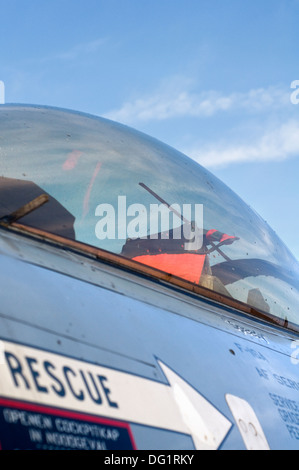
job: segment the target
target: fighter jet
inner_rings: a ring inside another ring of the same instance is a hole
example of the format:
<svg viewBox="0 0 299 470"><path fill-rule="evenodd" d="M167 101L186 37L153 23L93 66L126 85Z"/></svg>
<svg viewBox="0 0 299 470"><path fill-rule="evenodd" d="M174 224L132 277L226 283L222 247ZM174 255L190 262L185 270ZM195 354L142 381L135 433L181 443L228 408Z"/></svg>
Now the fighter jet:
<svg viewBox="0 0 299 470"><path fill-rule="evenodd" d="M202 166L178 151L151 137L116 122L75 111L43 106L0 105L0 255L1 265L0 319L0 449L149 450L299 450L299 263L266 222L232 191Z"/></svg>

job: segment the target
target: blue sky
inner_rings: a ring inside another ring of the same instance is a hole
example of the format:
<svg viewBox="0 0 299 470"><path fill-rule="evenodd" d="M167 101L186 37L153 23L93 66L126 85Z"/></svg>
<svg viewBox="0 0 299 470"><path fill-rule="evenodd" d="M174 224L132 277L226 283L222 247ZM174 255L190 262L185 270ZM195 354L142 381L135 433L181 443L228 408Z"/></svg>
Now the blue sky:
<svg viewBox="0 0 299 470"><path fill-rule="evenodd" d="M0 34L0 78L5 84L6 102L40 104L64 107L111 118L154 136L185 153L205 166L234 190L268 222L299 260L299 106L291 101L291 93L296 93L296 89L291 89L291 83L299 79L299 0L170 0L0 0L1 23Z"/></svg>

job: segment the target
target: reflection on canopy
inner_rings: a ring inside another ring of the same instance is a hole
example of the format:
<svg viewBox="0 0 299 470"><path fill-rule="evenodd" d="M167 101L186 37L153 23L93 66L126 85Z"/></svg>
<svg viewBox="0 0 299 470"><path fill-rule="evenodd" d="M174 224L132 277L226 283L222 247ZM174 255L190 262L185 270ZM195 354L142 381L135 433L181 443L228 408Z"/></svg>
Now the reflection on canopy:
<svg viewBox="0 0 299 470"><path fill-rule="evenodd" d="M22 223L123 256L174 275L247 304L264 313L298 325L299 277L298 263L266 223L228 188L204 168L177 151L158 141L127 127L96 117L54 108L4 105L0 107L0 159L1 167L0 190L1 197L0 218L45 191L50 197L50 202L21 219ZM174 207L203 205L202 245L197 249L187 250L184 227L195 222L171 215L168 230L164 231L160 220L157 231L153 230L150 221L153 204L162 204L170 213ZM115 237L98 237L96 227L99 222L103 225L113 224ZM136 237L128 239L126 226L135 223ZM132 207L141 207L137 224L136 214L130 213ZM124 219L119 203L121 197L126 204ZM112 208L111 213L107 210L100 215L99 207Z"/></svg>

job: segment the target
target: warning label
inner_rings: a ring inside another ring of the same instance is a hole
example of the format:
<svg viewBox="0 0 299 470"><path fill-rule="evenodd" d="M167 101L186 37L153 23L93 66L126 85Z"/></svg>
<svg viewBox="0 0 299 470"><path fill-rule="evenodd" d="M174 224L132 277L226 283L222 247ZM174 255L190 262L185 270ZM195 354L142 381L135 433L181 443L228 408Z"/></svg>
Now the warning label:
<svg viewBox="0 0 299 470"><path fill-rule="evenodd" d="M0 398L0 418L1 440L0 444L2 450L26 449L31 450L64 450L68 449L79 450L112 450L135 449L133 438L128 424L112 420L44 407L37 405L13 401Z"/></svg>

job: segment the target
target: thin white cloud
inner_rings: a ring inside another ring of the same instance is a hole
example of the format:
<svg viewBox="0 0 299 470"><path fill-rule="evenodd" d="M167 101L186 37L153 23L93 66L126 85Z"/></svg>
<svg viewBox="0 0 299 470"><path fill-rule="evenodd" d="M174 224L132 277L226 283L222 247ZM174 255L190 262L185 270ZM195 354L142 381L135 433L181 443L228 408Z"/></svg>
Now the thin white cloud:
<svg viewBox="0 0 299 470"><path fill-rule="evenodd" d="M223 94L216 91L208 91L197 93L185 89L177 83L174 87L170 80L169 86L164 84L159 90L148 96L141 98L137 98L130 102L126 102L121 108L108 112L104 116L110 119L122 122L126 124L135 124L141 121L160 120L182 117L209 117L221 112L244 110L248 112L259 112L288 105L290 100L289 95L289 90L283 90L278 87L274 87L254 89L244 93L238 92L227 94Z"/></svg>
<svg viewBox="0 0 299 470"><path fill-rule="evenodd" d="M294 120L290 120L274 129L268 131L257 140L256 143L249 143L230 145L224 144L211 147L185 149L184 152L194 160L206 167L213 167L242 162L281 161L292 157L299 156L299 122Z"/></svg>
<svg viewBox="0 0 299 470"><path fill-rule="evenodd" d="M83 58L90 54L96 53L102 48L105 43L107 39L105 38L99 38L92 41L80 43L75 45L69 49L55 54L44 57L41 59L34 59L41 63L46 63L56 61L72 61L77 60L81 57Z"/></svg>
<svg viewBox="0 0 299 470"><path fill-rule="evenodd" d="M55 57L56 59L67 60L72 60L76 59L80 56L84 56L86 54L95 53L102 47L106 40L102 38L92 41L88 42L79 44L76 45L67 51L61 53L56 55Z"/></svg>
<svg viewBox="0 0 299 470"><path fill-rule="evenodd" d="M206 167L213 167L242 162L280 161L295 156L299 156L299 121L290 119L290 87L283 88L276 86L254 89L243 92L234 92L226 94L215 91L205 91L197 93L190 90L194 83L181 77L177 77L168 82L164 82L156 92L142 98L138 98L126 103L120 108L105 114L104 117L133 126L141 122L165 120L173 118L209 118L224 113L230 113L230 117L239 120L240 116L260 115L259 122L266 116L269 123L275 110L281 117L283 113L289 115L289 120L271 127L264 122L265 132L257 136L255 140L246 140L234 139L230 132L230 142L225 138L211 144L190 145L189 148L180 148L183 152ZM250 128L248 134L252 135L252 128Z"/></svg>

